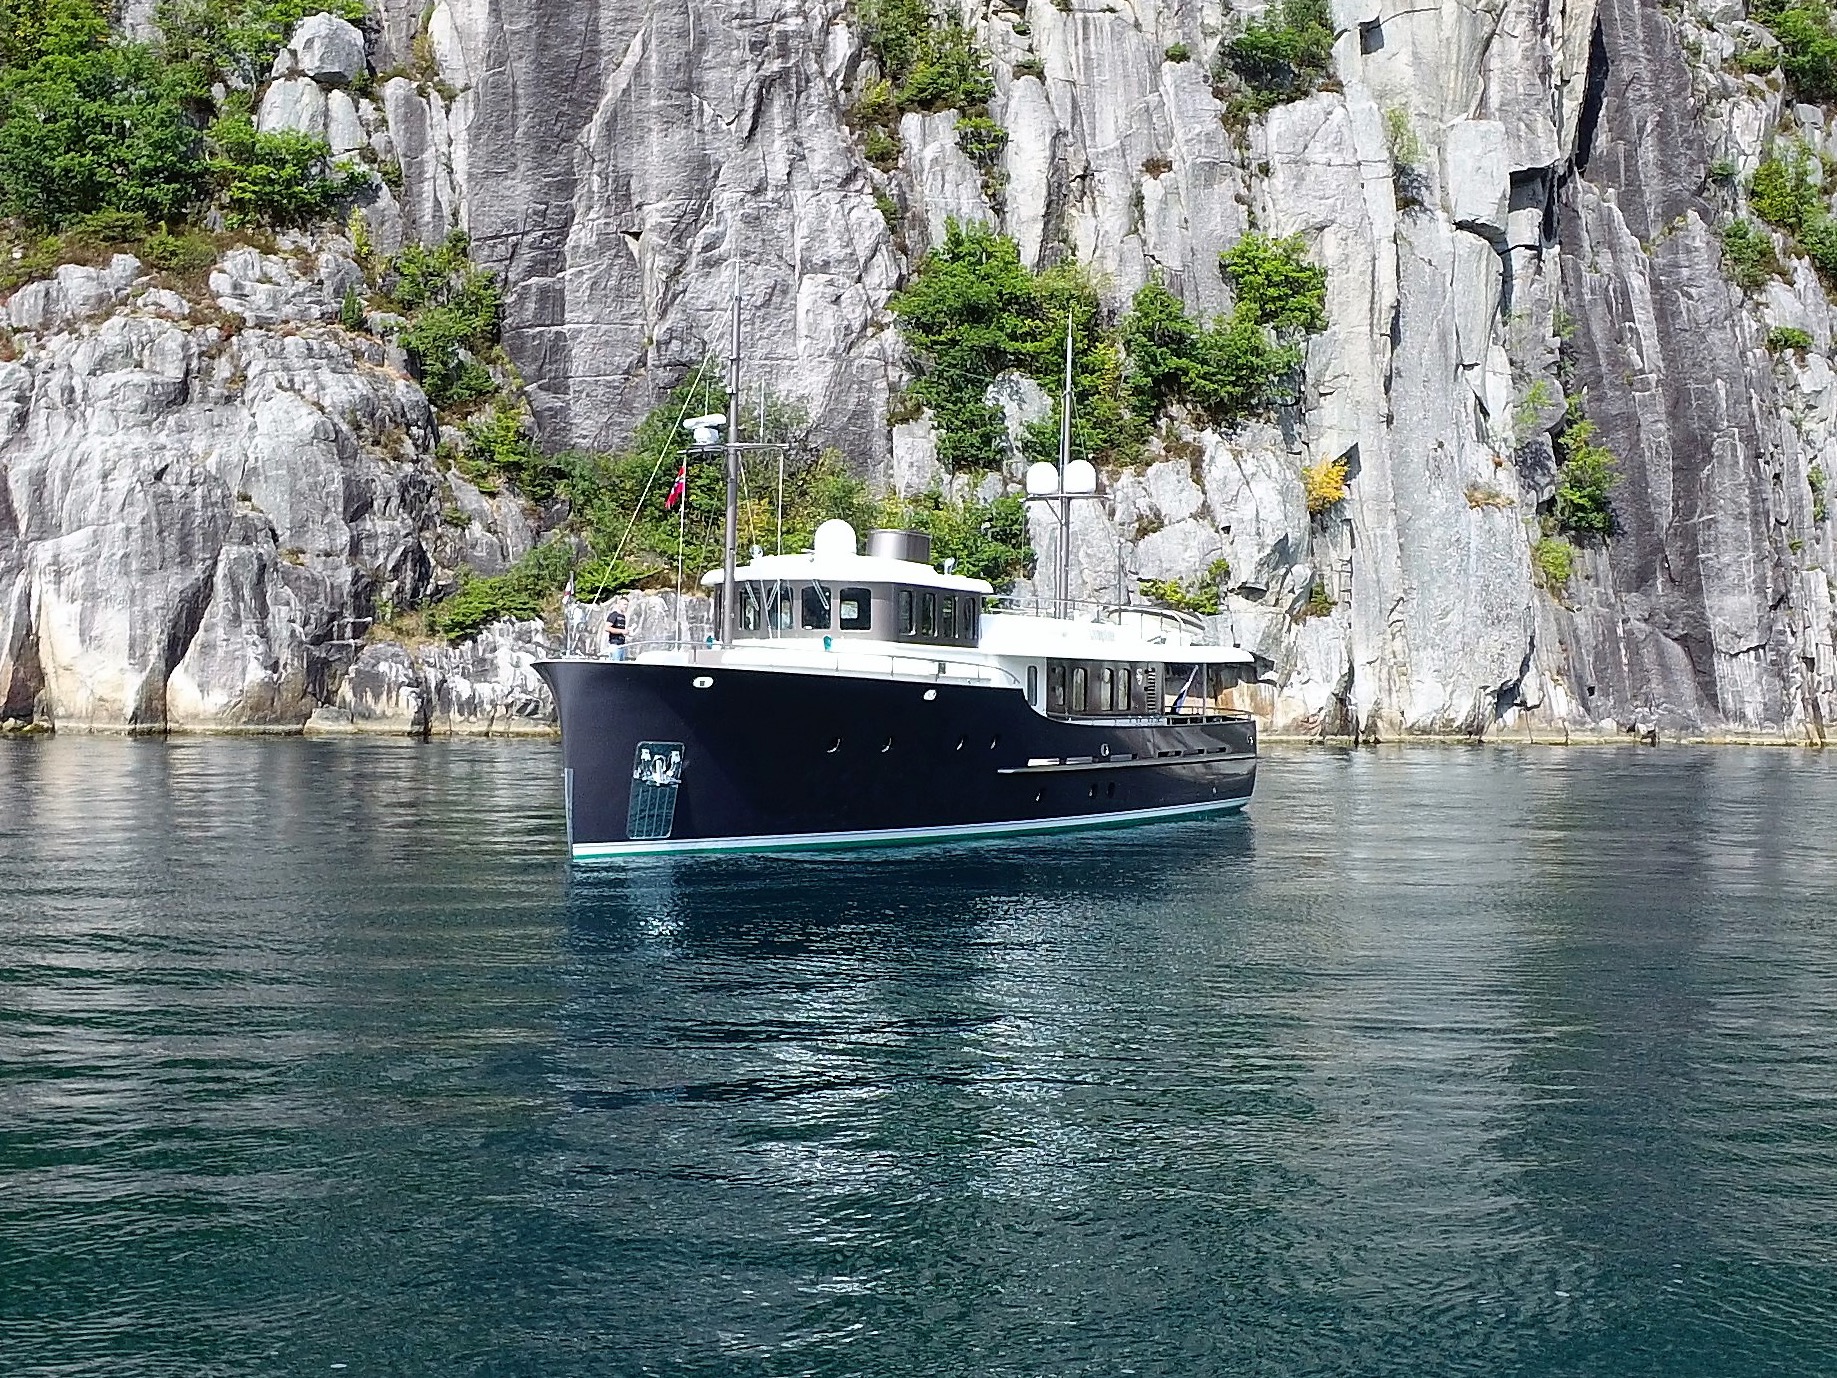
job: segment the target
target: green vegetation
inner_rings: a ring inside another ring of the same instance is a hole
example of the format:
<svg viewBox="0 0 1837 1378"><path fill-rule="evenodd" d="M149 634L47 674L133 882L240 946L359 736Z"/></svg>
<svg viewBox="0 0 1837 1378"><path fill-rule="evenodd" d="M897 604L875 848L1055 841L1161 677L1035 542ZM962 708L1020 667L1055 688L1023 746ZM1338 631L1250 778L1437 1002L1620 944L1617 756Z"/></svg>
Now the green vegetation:
<svg viewBox="0 0 1837 1378"><path fill-rule="evenodd" d="M1803 353L1812 349L1815 343L1812 336L1805 330L1794 327L1775 327L1768 332L1765 343L1768 350L1774 353L1796 352Z"/></svg>
<svg viewBox="0 0 1837 1378"><path fill-rule="evenodd" d="M152 221L179 221L206 198L212 186L195 117L209 96L197 68L163 63L147 45L109 42L100 8L77 0L50 0L32 13L5 12L0 44L10 58L0 77L0 215L17 218L40 230L63 230L83 218L110 210L137 213Z"/></svg>
<svg viewBox="0 0 1837 1378"><path fill-rule="evenodd" d="M1618 471L1612 451L1595 441L1596 425L1581 415L1578 404L1572 402L1570 420L1557 441L1561 454L1554 514L1558 528L1569 535L1603 537L1611 535L1615 526L1609 493Z"/></svg>
<svg viewBox="0 0 1837 1378"><path fill-rule="evenodd" d="M1193 583L1176 580L1140 580L1140 588L1145 597L1166 607L1203 616L1216 615L1220 610L1222 594L1230 576L1229 561L1221 556L1212 562L1201 579Z"/></svg>
<svg viewBox="0 0 1837 1378"><path fill-rule="evenodd" d="M1138 292L1120 326L1105 322L1096 286L1072 263L1033 274L1022 265L1015 242L979 224L952 224L891 305L921 368L912 399L930 408L939 429L939 459L956 473L991 469L1005 459L1009 443L1000 411L985 400L989 385L1008 372L1029 375L1056 398L1062 374L1065 321L1073 322L1074 450L1098 463L1126 464L1138 454L1150 423L1169 405L1187 406L1215 425L1229 425L1287 399L1302 358L1299 341L1325 324L1325 274L1305 261L1302 241L1248 236L1224 256L1220 267L1239 299L1234 313L1208 327L1193 320L1167 288L1152 282ZM1034 459L1056 454L1059 423L1056 413L1030 425L1021 450Z"/></svg>
<svg viewBox="0 0 1837 1378"><path fill-rule="evenodd" d="M555 495L568 471L557 461L544 454L533 435L528 415L522 404L499 399L463 426L464 446L457 463L462 475L485 491L494 491L499 480L513 481L523 498L540 503Z"/></svg>
<svg viewBox="0 0 1837 1378"><path fill-rule="evenodd" d="M1561 589L1569 583L1573 573L1574 549L1567 541L1557 537L1542 537L1533 546L1531 552L1533 564L1545 587L1553 592Z"/></svg>
<svg viewBox="0 0 1837 1378"><path fill-rule="evenodd" d="M1336 601L1324 580L1317 575L1310 586L1307 598L1295 615L1294 620L1300 622L1331 615L1337 606Z"/></svg>
<svg viewBox="0 0 1837 1378"><path fill-rule="evenodd" d="M1759 165L1750 182L1749 193L1750 204L1756 215L1768 223L1791 232L1798 231L1808 217L1816 215L1823 203L1819 190L1821 165L1801 148L1773 152Z"/></svg>
<svg viewBox="0 0 1837 1378"><path fill-rule="evenodd" d="M1823 523L1827 517L1827 478L1821 466L1814 464L1807 469L1807 479L1812 498L1812 515L1814 522Z"/></svg>
<svg viewBox="0 0 1837 1378"><path fill-rule="evenodd" d="M1019 372L1036 378L1053 395L1059 391L1067 316L1074 326L1074 444L1092 458L1109 457L1140 443L1121 393L1121 358L1111 333L1103 330L1096 288L1075 265L1063 265L1035 275L1021 264L1015 241L979 224L950 223L944 241L923 257L910 283L891 303L903 334L922 367L911 393L931 411L939 427L939 458L951 471L966 472L997 468L1007 455L1007 436L1000 411L984 400L988 387L1004 373ZM1057 451L1057 414L1032 427L1025 449L1041 456Z"/></svg>
<svg viewBox="0 0 1837 1378"><path fill-rule="evenodd" d="M679 423L684 416L723 411L728 398L712 365L693 374L641 423L627 444L615 453L572 453L547 461L561 476L556 490L570 501L570 529L588 553L576 569L576 586L582 597L592 597L675 573L679 550L688 579L719 563L724 523L725 462L721 456L695 454ZM955 559L958 572L1003 585L1032 570L1024 509L1018 497L1002 497L989 504L958 504L934 492L904 501L877 499L834 450L815 451L796 440L809 426L798 408L771 401L767 409L766 435L789 439L785 468L784 547L792 551L809 548L816 526L832 517L847 520L861 532L878 525L910 527L931 533L935 560ZM739 514L741 546L777 547L777 454L762 450L744 454ZM493 414L469 430L478 439L480 463L491 445L507 440L512 453L524 439L518 426ZM665 505L680 467L685 475L686 501L674 507ZM755 421L743 420L742 436L753 440Z"/></svg>
<svg viewBox="0 0 1837 1378"><path fill-rule="evenodd" d="M232 108L210 125L211 169L218 179L230 225L302 225L327 215L338 200L353 190L358 178L351 168L331 165L329 146L322 140L294 131L265 133L255 130L245 105L237 108L232 98Z"/></svg>
<svg viewBox="0 0 1837 1378"><path fill-rule="evenodd" d="M1513 412L1513 429L1520 439L1526 438L1536 425L1541 412L1558 398L1555 389L1549 379L1540 377L1532 382L1520 399Z"/></svg>
<svg viewBox="0 0 1837 1378"><path fill-rule="evenodd" d="M1191 319L1180 302L1156 281L1139 290L1121 330L1129 365L1127 384L1136 416L1150 421L1166 406L1177 402L1219 425L1228 425L1287 398L1286 383L1301 363L1300 350L1291 344L1277 344L1257 321L1253 309L1241 304L1236 312L1207 328Z"/></svg>
<svg viewBox="0 0 1837 1378"><path fill-rule="evenodd" d="M1408 209L1421 205L1427 192L1425 173L1426 153L1421 140L1416 132L1408 108L1393 107L1383 111L1387 147L1392 159L1395 200L1399 209Z"/></svg>
<svg viewBox="0 0 1837 1378"><path fill-rule="evenodd" d="M1761 219L1791 234L1800 248L1826 277L1837 278L1837 222L1827 210L1827 170L1821 158L1799 146L1774 153L1761 163L1749 184L1750 207ZM1724 248L1728 252L1728 231L1724 232Z"/></svg>
<svg viewBox="0 0 1837 1378"><path fill-rule="evenodd" d="M959 110L958 139L965 151L983 170L986 189L993 195L998 189L993 174L993 164L1008 137L989 117L987 103L995 93L993 76L970 31L958 22L936 20L924 0L864 0L859 10L864 38L879 67L882 77L866 84L850 111L850 123L862 135L864 155L877 167L889 171L899 160L898 121L905 111Z"/></svg>
<svg viewBox="0 0 1837 1378"><path fill-rule="evenodd" d="M147 249L171 258L182 240L194 253L204 241L179 229L215 205L232 228L301 224L322 216L351 188L353 173L333 165L326 144L295 133L263 134L253 129L247 91L232 92L216 109L210 82L227 74L246 85L242 67L256 62L261 76L293 21L322 7L362 16L356 0L190 0L161 10L168 26L161 45L112 38L107 25L108 7L97 0L0 0L0 215L39 235L82 229L121 248L134 246L156 224L165 240ZM16 243L15 282L25 259L43 257ZM247 60L241 67L218 60L232 49ZM211 47L206 34L218 34L231 48Z"/></svg>
<svg viewBox="0 0 1837 1378"><path fill-rule="evenodd" d="M1278 104L1302 98L1322 87L1331 76L1333 31L1327 0L1275 0L1261 19L1254 22L1220 51L1220 77L1234 82L1239 93L1232 105L1243 113L1260 113Z"/></svg>
<svg viewBox="0 0 1837 1378"><path fill-rule="evenodd" d="M437 407L483 398L496 390L497 383L481 356L493 353L502 309L501 291L492 275L469 262L467 236L457 231L435 248L410 243L391 263L382 281L385 295L410 321L399 337L431 402Z"/></svg>
<svg viewBox="0 0 1837 1378"><path fill-rule="evenodd" d="M1000 496L990 503L954 504L935 491L904 502L893 500L881 505L875 516L875 524L922 530L931 535L934 561L955 560L955 573L986 580L1000 590L1010 587L1015 579L1033 574L1035 556L1029 541L1024 504L1018 496Z"/></svg>
<svg viewBox="0 0 1837 1378"><path fill-rule="evenodd" d="M1748 51L1737 64L1744 70L1767 71L1779 67L1795 100L1811 103L1827 103L1837 100L1837 35L1830 6L1825 0L1758 0L1750 9L1750 19L1765 26L1781 44L1778 52Z"/></svg>
<svg viewBox="0 0 1837 1378"><path fill-rule="evenodd" d="M1164 50L1164 61L1171 63L1184 63L1190 61L1191 53L1188 45L1182 42L1178 42L1167 46Z"/></svg>
<svg viewBox="0 0 1837 1378"><path fill-rule="evenodd" d="M1722 229L1723 262L1735 282L1746 291L1756 291L1781 270L1770 236L1747 220L1740 218Z"/></svg>
<svg viewBox="0 0 1837 1378"><path fill-rule="evenodd" d="M530 551L506 573L488 577L462 572L460 585L454 595L430 608L427 621L432 630L453 640L464 639L500 619L531 620L542 618L544 600L562 588L574 563L567 543L553 540Z"/></svg>
<svg viewBox="0 0 1837 1378"><path fill-rule="evenodd" d="M1249 233L1221 256L1221 270L1234 289L1240 306L1249 306L1258 324L1283 333L1313 333L1325 328L1325 269L1305 261L1306 245L1299 235L1275 240Z"/></svg>
<svg viewBox="0 0 1837 1378"><path fill-rule="evenodd" d="M1213 425L1228 425L1289 398L1290 382L1302 363L1300 338L1325 326L1325 271L1304 261L1305 246L1298 237L1275 241L1252 233L1221 256L1221 270L1237 295L1236 311L1207 328L1189 318L1180 302L1158 283L1151 282L1138 292L1120 331L1128 362L1127 385L1137 416L1148 422L1171 402L1199 411Z"/></svg>
<svg viewBox="0 0 1837 1378"><path fill-rule="evenodd" d="M267 78L275 57L299 20L324 11L360 25L367 14L363 0L162 0L156 9L156 21L164 40L165 51L172 60L193 65L210 77L248 89Z"/></svg>
<svg viewBox="0 0 1837 1378"><path fill-rule="evenodd" d="M970 159L987 175L994 166L1009 141L1008 133L1000 124L984 115L969 114L958 117L956 135L959 146Z"/></svg>

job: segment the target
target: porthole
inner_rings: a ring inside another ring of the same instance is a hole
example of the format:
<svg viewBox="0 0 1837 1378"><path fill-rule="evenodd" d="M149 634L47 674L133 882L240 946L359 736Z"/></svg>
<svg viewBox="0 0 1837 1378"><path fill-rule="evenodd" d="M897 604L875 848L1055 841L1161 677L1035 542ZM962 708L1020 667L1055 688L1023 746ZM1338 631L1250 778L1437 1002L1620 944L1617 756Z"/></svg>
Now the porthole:
<svg viewBox="0 0 1837 1378"><path fill-rule="evenodd" d="M894 738L888 737L880 750L883 754L891 751L894 744Z"/></svg>
<svg viewBox="0 0 1837 1378"><path fill-rule="evenodd" d="M989 745L989 750L993 751L998 748L1000 740L998 735L991 738Z"/></svg>
<svg viewBox="0 0 1837 1378"><path fill-rule="evenodd" d="M1106 785L1106 798L1114 798L1115 794L1115 783L1111 782Z"/></svg>
<svg viewBox="0 0 1837 1378"><path fill-rule="evenodd" d="M1043 798L1043 790L1035 792L1034 801L1036 804L1041 802Z"/></svg>
<svg viewBox="0 0 1837 1378"><path fill-rule="evenodd" d="M1089 786L1088 793L1088 798L1095 799L1097 795L1097 786L1094 782Z"/></svg>
<svg viewBox="0 0 1837 1378"><path fill-rule="evenodd" d="M838 752L842 744L842 738L837 737L832 739L826 748L826 754L834 754Z"/></svg>
<svg viewBox="0 0 1837 1378"><path fill-rule="evenodd" d="M956 743L955 750L959 752L963 751L966 747L967 743L967 739L963 737L959 737Z"/></svg>
<svg viewBox="0 0 1837 1378"><path fill-rule="evenodd" d="M695 677L692 681L692 687L698 690L703 690L712 687L714 681L711 676L704 675Z"/></svg>
<svg viewBox="0 0 1837 1378"><path fill-rule="evenodd" d="M934 687L933 689L928 689L924 692L923 697L924 701L929 702L935 701L938 698L937 691Z"/></svg>

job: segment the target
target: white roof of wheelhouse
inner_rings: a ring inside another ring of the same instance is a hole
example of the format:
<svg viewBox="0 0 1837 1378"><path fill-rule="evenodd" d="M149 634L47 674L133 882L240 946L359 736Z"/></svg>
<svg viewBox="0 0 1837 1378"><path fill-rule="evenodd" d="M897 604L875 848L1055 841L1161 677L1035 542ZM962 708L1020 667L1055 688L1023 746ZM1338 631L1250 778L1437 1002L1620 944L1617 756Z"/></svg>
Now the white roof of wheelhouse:
<svg viewBox="0 0 1837 1378"><path fill-rule="evenodd" d="M942 573L928 564L859 554L856 531L845 521L833 520L823 523L814 534L814 550L794 555L761 556L736 570L736 580L768 582L815 582L845 584L900 584L960 593L989 594L994 590L987 581ZM723 570L711 570L700 579L704 587L719 587L724 581Z"/></svg>
<svg viewBox="0 0 1837 1378"><path fill-rule="evenodd" d="M827 583L860 585L891 584L986 595L993 592L992 585L983 580L943 574L931 566L917 562L858 555L823 555L807 552L798 555L762 556L735 570L737 582ZM700 579L703 587L718 587L724 580L723 570L713 569Z"/></svg>

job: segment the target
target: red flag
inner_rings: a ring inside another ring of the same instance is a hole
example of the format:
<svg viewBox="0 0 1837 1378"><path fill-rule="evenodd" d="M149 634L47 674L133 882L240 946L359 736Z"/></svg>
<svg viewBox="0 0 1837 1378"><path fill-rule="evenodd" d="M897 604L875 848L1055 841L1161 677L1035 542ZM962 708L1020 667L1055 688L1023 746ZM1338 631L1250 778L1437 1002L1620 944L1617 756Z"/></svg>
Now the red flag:
<svg viewBox="0 0 1837 1378"><path fill-rule="evenodd" d="M665 501L666 510L672 510L678 502L683 499L686 489L686 460L680 468L673 485L669 491Z"/></svg>

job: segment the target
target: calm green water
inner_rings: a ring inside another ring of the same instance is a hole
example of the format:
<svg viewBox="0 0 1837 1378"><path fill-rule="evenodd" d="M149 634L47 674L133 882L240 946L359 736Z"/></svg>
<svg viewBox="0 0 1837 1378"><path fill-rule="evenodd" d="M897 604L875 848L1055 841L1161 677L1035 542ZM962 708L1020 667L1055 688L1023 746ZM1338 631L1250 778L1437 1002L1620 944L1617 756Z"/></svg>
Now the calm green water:
<svg viewBox="0 0 1837 1378"><path fill-rule="evenodd" d="M1249 817L996 848L760 861L718 859L569 874L559 858L558 758L551 746L55 741L0 746L0 1372L12 1374L987 1374L1806 1375L1837 1372L1837 760L1783 751L1440 751L1273 754Z"/></svg>

